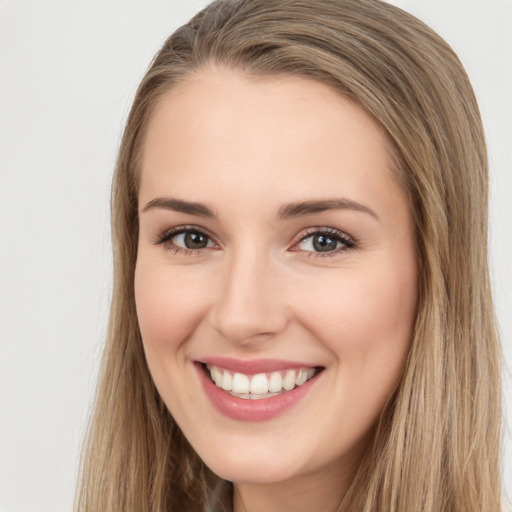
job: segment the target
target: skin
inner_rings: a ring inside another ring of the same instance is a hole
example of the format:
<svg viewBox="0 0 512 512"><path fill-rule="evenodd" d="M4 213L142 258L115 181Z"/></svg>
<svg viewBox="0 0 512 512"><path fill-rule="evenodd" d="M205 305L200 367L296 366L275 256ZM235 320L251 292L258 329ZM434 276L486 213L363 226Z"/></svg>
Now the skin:
<svg viewBox="0 0 512 512"><path fill-rule="evenodd" d="M297 77L253 79L234 71L211 68L196 74L161 99L149 123L142 155L139 203L140 233L135 282L137 311L148 364L159 393L195 450L216 474L235 483L234 510L239 511L334 511L351 481L383 409L398 381L411 340L417 305L417 267L409 202L393 171L386 136L378 124L358 106L323 84ZM275 418L259 422L244 422L225 417L215 409L201 387L194 361L213 356L294 360L325 367L302 401ZM338 208L281 219L279 212L288 203L344 198L370 209ZM215 215L210 217L158 207L145 209L148 203L161 196L202 203ZM163 232L183 225L207 234L208 245L202 249L183 248L183 235L156 244ZM326 226L349 236L355 247L338 242L330 252L316 252L311 233Z"/></svg>

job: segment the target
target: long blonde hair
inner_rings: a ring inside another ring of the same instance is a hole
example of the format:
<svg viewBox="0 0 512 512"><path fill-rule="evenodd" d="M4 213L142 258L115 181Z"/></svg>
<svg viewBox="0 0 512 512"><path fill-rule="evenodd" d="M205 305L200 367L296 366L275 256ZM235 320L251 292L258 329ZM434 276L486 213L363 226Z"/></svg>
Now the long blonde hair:
<svg viewBox="0 0 512 512"><path fill-rule="evenodd" d="M374 439L339 510L358 512L493 512L501 510L499 459L501 415L500 351L490 291L487 256L487 156L481 120L472 88L461 63L446 42L416 18L379 0L220 0L212 3L169 37L152 62L136 94L121 143L112 190L112 230L114 249L114 287L109 328L95 404L84 451L76 511L141 512L203 510L218 479L201 461L185 439L157 393L146 364L134 304L133 283L138 234L137 202L139 157L149 117L162 95L208 64L215 63L253 76L292 75L316 79L357 102L385 128L396 163L397 175L412 201L420 272L419 308L410 352L398 388L383 413Z"/></svg>

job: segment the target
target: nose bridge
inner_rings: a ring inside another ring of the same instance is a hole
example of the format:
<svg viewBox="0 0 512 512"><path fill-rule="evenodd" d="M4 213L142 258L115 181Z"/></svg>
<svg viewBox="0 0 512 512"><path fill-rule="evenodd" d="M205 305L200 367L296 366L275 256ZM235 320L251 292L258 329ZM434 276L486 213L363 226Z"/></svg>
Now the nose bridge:
<svg viewBox="0 0 512 512"><path fill-rule="evenodd" d="M244 343L253 340L259 336L275 334L281 331L287 323L286 313L280 292L277 288L277 279L276 270L269 258L248 247L243 250L233 251L226 259L221 278L221 283L211 315L212 326L226 338L233 342Z"/></svg>

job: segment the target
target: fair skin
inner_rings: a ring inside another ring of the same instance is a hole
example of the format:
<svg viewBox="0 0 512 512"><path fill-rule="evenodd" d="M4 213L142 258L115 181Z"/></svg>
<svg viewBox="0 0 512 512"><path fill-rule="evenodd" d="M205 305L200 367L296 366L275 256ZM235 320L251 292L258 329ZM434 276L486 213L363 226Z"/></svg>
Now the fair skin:
<svg viewBox="0 0 512 512"><path fill-rule="evenodd" d="M149 123L142 155L139 200L140 230L135 285L138 318L149 368L159 393L194 449L216 474L234 483L234 511L334 511L351 481L381 413L400 376L411 339L417 304L417 269L409 202L393 171L387 141L382 129L358 106L321 83L295 77L250 78L233 71L213 68L196 73L159 102ZM280 367L295 366L317 373L302 387L253 401L241 392L235 397L213 384L203 363L223 357L246 369L249 380L253 377L252 366L268 360ZM278 403L287 393L298 398L268 415L264 403ZM212 395L228 405L219 409Z"/></svg>

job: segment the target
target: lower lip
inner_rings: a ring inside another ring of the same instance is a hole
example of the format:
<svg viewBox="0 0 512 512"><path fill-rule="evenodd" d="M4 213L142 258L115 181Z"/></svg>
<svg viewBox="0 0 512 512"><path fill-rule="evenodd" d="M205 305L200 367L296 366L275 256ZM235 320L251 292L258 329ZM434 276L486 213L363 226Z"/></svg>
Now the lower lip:
<svg viewBox="0 0 512 512"><path fill-rule="evenodd" d="M316 374L312 378L302 385L291 390L269 398L256 400L244 399L231 395L215 385L206 373L202 365L197 362L195 365L198 372L204 389L211 402L219 412L228 417L235 420L249 422L255 422L273 419L295 405L304 398L317 381L317 378L321 372Z"/></svg>

